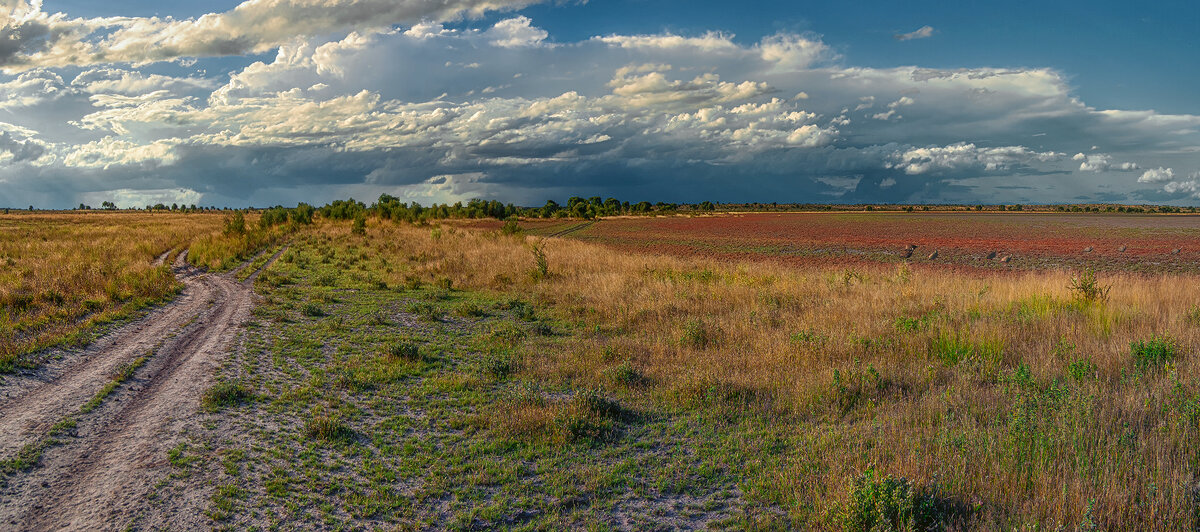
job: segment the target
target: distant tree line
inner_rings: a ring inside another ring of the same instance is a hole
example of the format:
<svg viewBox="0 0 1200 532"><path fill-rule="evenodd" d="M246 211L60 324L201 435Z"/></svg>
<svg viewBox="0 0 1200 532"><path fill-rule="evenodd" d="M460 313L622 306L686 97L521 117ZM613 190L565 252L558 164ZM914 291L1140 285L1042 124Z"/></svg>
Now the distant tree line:
<svg viewBox="0 0 1200 532"><path fill-rule="evenodd" d="M336 200L318 209L303 203L292 209L279 206L262 209L251 208L241 210L262 212L260 223L274 224L287 222L310 223L313 215L336 220L352 220L372 216L387 220L419 223L443 219L514 218L570 218L587 220L609 216L636 215L663 215L710 212L718 210L726 212L865 211L902 212L927 211L945 212L958 211L1021 211L1044 212L1142 213L1198 213L1199 208L1155 205L1076 204L1044 205L1012 204L973 205L951 204L823 204L801 203L715 203L708 201L692 204L642 201L633 203L612 198L572 196L563 205L551 199L540 207L524 207L492 200L473 199L465 203L423 205L417 202L406 202L388 194L383 194L371 205L352 199ZM224 207L156 203L145 206L144 211L185 213L200 212L227 212L237 210ZM103 201L100 210L118 210L115 202ZM75 210L94 210L91 206L81 203Z"/></svg>

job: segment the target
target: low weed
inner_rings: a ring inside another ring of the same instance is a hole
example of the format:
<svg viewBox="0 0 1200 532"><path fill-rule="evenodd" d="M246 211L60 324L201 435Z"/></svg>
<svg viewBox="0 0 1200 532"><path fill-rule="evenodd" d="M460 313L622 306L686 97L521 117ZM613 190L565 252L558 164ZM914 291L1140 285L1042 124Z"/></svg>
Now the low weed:
<svg viewBox="0 0 1200 532"><path fill-rule="evenodd" d="M419 362L424 360L419 346L414 343L403 341L393 341L386 346L384 350L385 358L394 361L398 361Z"/></svg>
<svg viewBox="0 0 1200 532"><path fill-rule="evenodd" d="M1164 336L1155 336L1149 339L1131 342L1131 351L1137 368L1144 371L1161 367L1173 361L1181 355L1181 347L1172 337Z"/></svg>
<svg viewBox="0 0 1200 532"><path fill-rule="evenodd" d="M919 490L903 477L880 476L872 469L868 469L852 481L849 499L840 510L836 518L845 532L920 531L936 529L939 524L938 508L934 497Z"/></svg>
<svg viewBox="0 0 1200 532"><path fill-rule="evenodd" d="M353 431L342 423L335 417L327 415L315 415L305 422L304 429L304 434L307 439L334 442L347 441L353 438Z"/></svg>
<svg viewBox="0 0 1200 532"><path fill-rule="evenodd" d="M226 407L237 405L247 400L251 397L250 393L241 383L232 381L224 381L214 385L204 392L201 398L201 404L204 409L210 412L218 411Z"/></svg>

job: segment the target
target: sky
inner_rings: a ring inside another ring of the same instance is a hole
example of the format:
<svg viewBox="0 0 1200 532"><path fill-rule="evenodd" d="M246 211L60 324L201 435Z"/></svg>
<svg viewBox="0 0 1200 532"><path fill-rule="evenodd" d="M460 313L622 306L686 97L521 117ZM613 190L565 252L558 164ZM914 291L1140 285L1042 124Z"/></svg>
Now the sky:
<svg viewBox="0 0 1200 532"><path fill-rule="evenodd" d="M272 0L177 2L167 0L0 0L0 206L58 208L113 201L124 208L162 202L236 207L325 202L351 196L368 202L382 192L424 204L482 198L533 206L579 194L651 202L1104 203L1200 204L1200 36L1200 7L1185 1L1132 2L840 2L656 0Z"/></svg>

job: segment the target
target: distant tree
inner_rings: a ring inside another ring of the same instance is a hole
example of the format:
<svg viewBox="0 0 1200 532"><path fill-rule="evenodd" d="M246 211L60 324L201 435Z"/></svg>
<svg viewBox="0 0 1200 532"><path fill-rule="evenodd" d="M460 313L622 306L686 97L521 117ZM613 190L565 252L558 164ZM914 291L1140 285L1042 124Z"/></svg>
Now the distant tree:
<svg viewBox="0 0 1200 532"><path fill-rule="evenodd" d="M104 201L101 205L102 209L109 210L116 210L117 206L113 202L109 201Z"/></svg>

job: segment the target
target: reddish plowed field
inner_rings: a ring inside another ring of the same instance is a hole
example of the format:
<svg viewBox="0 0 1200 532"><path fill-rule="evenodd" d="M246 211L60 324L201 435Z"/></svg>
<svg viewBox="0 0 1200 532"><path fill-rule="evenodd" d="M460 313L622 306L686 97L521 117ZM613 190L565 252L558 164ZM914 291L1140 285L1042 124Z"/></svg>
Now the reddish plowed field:
<svg viewBox="0 0 1200 532"><path fill-rule="evenodd" d="M696 217L644 217L610 218L567 232L564 236L629 250L677 255L738 259L757 258L804 263L893 262L907 260L915 264L937 264L958 267L994 269L1083 268L1153 272L1172 271L1200 272L1200 215L1159 215L943 212L935 213L854 213L737 214ZM533 221L523 224L531 233L553 234L578 223L560 221ZM909 244L918 246L909 259L903 257ZM996 252L995 259L986 259L991 252ZM936 259L927 258L936 249ZM1008 263L1000 259L1011 256Z"/></svg>

